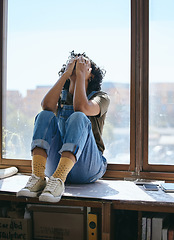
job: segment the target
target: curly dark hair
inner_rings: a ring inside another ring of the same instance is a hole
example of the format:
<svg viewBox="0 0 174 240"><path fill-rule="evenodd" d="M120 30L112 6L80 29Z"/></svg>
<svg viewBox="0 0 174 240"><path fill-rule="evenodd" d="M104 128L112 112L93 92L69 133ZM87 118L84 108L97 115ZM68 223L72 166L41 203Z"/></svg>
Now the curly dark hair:
<svg viewBox="0 0 174 240"><path fill-rule="evenodd" d="M89 59L91 64L92 71L91 72L92 76L89 81L87 91L87 95L93 91L97 91L101 90L101 87L102 81L105 75L106 71L104 69L100 69L86 54L85 52L81 54L82 53L75 53L74 50L70 52L70 55L68 59L75 58L77 56L82 56ZM63 73L64 73L66 68L66 64L63 64L63 65L60 71L58 73L60 77ZM69 89L70 81L68 78L64 86L64 89Z"/></svg>

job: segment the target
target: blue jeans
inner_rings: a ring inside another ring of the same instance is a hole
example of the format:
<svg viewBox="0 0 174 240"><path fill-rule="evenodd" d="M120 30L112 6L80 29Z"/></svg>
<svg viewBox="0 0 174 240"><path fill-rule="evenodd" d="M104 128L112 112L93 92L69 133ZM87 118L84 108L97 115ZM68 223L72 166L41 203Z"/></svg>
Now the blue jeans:
<svg viewBox="0 0 174 240"><path fill-rule="evenodd" d="M58 112L58 117L53 112L44 110L36 116L33 135L33 139L31 145L31 151L36 147L43 148L46 152L48 157L47 158L46 169L45 174L49 177L53 174L56 169L60 159L62 152L67 151L72 152L76 158L76 162L74 166L70 172L67 177L67 183L88 183L93 182L100 178L104 175L107 166L107 162L102 153L98 148L95 141L91 126L91 123L89 119L84 113L80 112L74 112L73 106L69 105L64 105Z"/></svg>

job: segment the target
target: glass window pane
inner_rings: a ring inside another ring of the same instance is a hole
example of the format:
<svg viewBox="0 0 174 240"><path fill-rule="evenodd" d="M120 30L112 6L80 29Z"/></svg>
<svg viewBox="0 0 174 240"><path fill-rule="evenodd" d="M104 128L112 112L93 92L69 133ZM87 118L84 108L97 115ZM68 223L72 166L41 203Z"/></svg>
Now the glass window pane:
<svg viewBox="0 0 174 240"><path fill-rule="evenodd" d="M130 143L130 102L129 98L130 94L130 0L124 1L116 1L112 0L104 1L95 1L89 0L88 2L79 0L72 1L42 0L8 0L8 34L7 57L7 90L4 96L3 121L3 158L15 158L30 159L30 145L35 115L41 110L40 103L45 94L56 81L58 77L58 72L67 59L70 51L81 52L85 52L93 61L106 70L106 74L103 85L103 90L109 93L111 100L110 107L103 135L106 147L105 155L110 162L119 163L129 163Z"/></svg>
<svg viewBox="0 0 174 240"><path fill-rule="evenodd" d="M173 68L174 62L173 58L174 54L174 14L173 16L174 8L174 0L168 0L164 1L160 0L150 0L150 21L149 60L149 78L150 82L149 89L149 164L174 164L174 118L174 72Z"/></svg>

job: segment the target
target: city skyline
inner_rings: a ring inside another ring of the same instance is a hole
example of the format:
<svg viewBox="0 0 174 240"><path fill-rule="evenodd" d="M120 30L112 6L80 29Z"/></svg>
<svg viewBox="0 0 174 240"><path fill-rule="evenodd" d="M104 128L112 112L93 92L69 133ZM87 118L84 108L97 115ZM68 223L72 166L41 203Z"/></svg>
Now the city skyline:
<svg viewBox="0 0 174 240"><path fill-rule="evenodd" d="M129 163L130 118L130 93L129 84L125 83L119 83L107 82L103 84L103 90L109 94L111 101L104 130L104 139L106 146L105 156L107 156L110 162L117 163L117 161L124 163ZM150 161L158 162L159 156L162 162L166 158L166 162L173 162L170 156L174 156L174 146L173 142L174 136L174 125L173 121L174 115L173 109L174 97L174 83L153 83L152 87L154 91L150 98L153 102L153 106L150 104L149 132L149 147ZM37 86L36 89L28 89L26 97L24 97L17 91L7 91L6 99L6 103L3 107L4 117L4 121L3 125L9 135L6 137L7 149L7 153L3 153L9 155L12 145L12 139L16 141L16 147L12 146L15 152L18 147L18 143L25 140L25 152L27 159L30 157L30 143L34 120L37 113L42 109L40 104L43 97L50 88L52 86ZM20 153L16 155L20 158L24 153L18 152ZM10 153L14 156L14 152ZM5 115L4 109L6 113Z"/></svg>

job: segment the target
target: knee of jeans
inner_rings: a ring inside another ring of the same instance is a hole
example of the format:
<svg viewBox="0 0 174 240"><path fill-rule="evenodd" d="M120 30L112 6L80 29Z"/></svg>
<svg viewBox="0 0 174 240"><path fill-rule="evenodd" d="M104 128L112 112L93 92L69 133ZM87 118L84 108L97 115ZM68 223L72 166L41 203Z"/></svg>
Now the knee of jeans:
<svg viewBox="0 0 174 240"><path fill-rule="evenodd" d="M70 124L71 126L71 123L74 127L83 126L89 125L91 123L88 117L82 112L76 112L72 113L68 119L67 123L68 125Z"/></svg>
<svg viewBox="0 0 174 240"><path fill-rule="evenodd" d="M36 119L38 122L38 120L41 121L45 120L44 121L47 119L50 119L51 116L51 118L55 116L53 112L52 111L44 110L42 111L36 116L35 121L36 123Z"/></svg>
<svg viewBox="0 0 174 240"><path fill-rule="evenodd" d="M70 119L72 120L81 121L79 120L89 121L88 117L82 112L78 111L80 112L73 112L75 113L71 114Z"/></svg>

